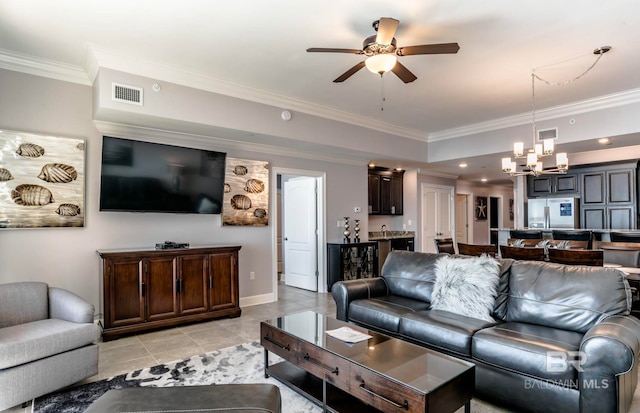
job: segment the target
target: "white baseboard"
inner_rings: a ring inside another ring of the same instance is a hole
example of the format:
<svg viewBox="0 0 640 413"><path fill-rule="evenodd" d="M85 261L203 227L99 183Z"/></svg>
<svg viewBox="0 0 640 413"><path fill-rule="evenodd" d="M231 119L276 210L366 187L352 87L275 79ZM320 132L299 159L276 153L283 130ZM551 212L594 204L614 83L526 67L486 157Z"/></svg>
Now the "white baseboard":
<svg viewBox="0 0 640 413"><path fill-rule="evenodd" d="M240 298L240 308L244 307L262 304L270 303L275 301L273 293L269 293L267 294L259 295L248 297L244 297Z"/></svg>

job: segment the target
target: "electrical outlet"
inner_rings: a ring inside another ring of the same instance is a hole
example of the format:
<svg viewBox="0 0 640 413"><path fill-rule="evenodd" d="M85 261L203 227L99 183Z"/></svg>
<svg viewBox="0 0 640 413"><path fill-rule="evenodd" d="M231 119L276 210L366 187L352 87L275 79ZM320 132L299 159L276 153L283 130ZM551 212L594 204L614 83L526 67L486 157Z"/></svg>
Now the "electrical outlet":
<svg viewBox="0 0 640 413"><path fill-rule="evenodd" d="M253 272L250 272L250 280L255 280L255 272L251 271Z"/></svg>

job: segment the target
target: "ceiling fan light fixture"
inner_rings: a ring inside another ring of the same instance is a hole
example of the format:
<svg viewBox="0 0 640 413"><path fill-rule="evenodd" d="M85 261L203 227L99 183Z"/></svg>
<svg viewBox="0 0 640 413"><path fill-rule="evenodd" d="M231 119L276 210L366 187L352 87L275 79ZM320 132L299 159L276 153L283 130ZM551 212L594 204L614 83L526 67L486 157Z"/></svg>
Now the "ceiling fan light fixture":
<svg viewBox="0 0 640 413"><path fill-rule="evenodd" d="M387 72L391 70L395 65L397 61L397 58L395 54L377 54L366 58L365 64L368 70L374 73L382 75Z"/></svg>

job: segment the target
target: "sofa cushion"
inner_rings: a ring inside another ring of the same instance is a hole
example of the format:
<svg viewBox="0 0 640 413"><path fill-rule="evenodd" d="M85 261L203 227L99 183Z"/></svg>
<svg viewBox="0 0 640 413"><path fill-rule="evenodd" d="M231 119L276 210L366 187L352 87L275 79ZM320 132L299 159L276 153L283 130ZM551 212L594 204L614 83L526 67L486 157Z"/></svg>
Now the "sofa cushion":
<svg viewBox="0 0 640 413"><path fill-rule="evenodd" d="M478 331L472 338L472 351L473 359L487 364L521 374L545 380L550 380L564 387L573 387L577 385L578 374L574 364L569 363L563 364L564 356L569 360L576 355L583 337L581 333L542 326L522 323L505 323Z"/></svg>
<svg viewBox="0 0 640 413"><path fill-rule="evenodd" d="M495 321L491 316L494 306L497 293L498 278L500 266L497 260L486 255L478 257L455 257L447 256L439 258L436 263L436 279L432 292L431 309L443 310L466 316L491 322Z"/></svg>
<svg viewBox="0 0 640 413"><path fill-rule="evenodd" d="M476 318L472 318L446 311L437 310L420 311L413 313L408 313L401 317L399 332L402 336L411 341L423 343L428 346L433 347L467 357L471 357L471 339L474 333L482 329L495 325L495 323L484 321Z"/></svg>
<svg viewBox="0 0 640 413"><path fill-rule="evenodd" d="M403 251L392 251L387 257L382 268L381 275L386 281L390 292L393 295L406 297L422 301L430 302L434 283L436 279L435 272L435 267L437 259L448 254L439 254Z"/></svg>
<svg viewBox="0 0 640 413"><path fill-rule="evenodd" d="M349 307L349 320L360 324L374 327L389 332L394 333L398 332L401 317L405 314L428 309L430 303L409 298L390 295L388 296L366 299L354 300Z"/></svg>
<svg viewBox="0 0 640 413"><path fill-rule="evenodd" d="M595 324L612 315L629 315L631 303L631 292L625 276L622 272L611 268L577 266L538 262L517 261L511 265L509 292L509 302L507 308L507 321L528 323L584 333Z"/></svg>
<svg viewBox="0 0 640 413"><path fill-rule="evenodd" d="M46 319L8 327L0 329L0 368L3 369L19 365L78 348L95 342L99 337L99 328L92 323L79 324L57 319Z"/></svg>
<svg viewBox="0 0 640 413"><path fill-rule="evenodd" d="M0 284L0 328L6 327L29 322L48 318L48 284L41 282L20 282L16 283Z"/></svg>

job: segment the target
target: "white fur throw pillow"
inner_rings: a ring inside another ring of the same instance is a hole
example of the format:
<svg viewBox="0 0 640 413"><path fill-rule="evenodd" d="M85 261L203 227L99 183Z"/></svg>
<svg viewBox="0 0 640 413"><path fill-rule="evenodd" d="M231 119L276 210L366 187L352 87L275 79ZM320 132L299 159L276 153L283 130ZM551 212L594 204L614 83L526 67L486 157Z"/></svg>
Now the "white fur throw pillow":
<svg viewBox="0 0 640 413"><path fill-rule="evenodd" d="M437 260L435 273L436 277L432 294L431 309L443 310L478 319L489 321L495 321L491 315L497 294L500 266L497 260L486 255L478 257L464 258L449 256L443 256Z"/></svg>

